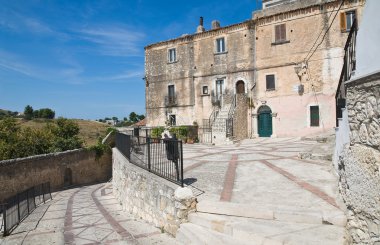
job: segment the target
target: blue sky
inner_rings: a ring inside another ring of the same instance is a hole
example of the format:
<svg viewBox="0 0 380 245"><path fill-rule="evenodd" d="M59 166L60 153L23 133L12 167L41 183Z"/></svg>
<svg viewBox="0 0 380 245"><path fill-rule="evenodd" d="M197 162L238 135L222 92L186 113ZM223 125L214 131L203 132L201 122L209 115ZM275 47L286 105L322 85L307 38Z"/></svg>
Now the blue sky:
<svg viewBox="0 0 380 245"><path fill-rule="evenodd" d="M208 30L212 20L217 19L224 26L240 22L250 18L252 10L257 9L257 0L190 1L124 0L95 1L75 0L56 1L28 0L0 0L0 108L15 111L22 111L28 103L35 109L48 107L56 111L56 115L71 118L94 119L116 116L120 118L127 117L131 111L141 114L145 114L145 85L143 80L144 74L144 45L177 37L185 33L190 34L195 32L200 16L204 16L205 26Z"/></svg>

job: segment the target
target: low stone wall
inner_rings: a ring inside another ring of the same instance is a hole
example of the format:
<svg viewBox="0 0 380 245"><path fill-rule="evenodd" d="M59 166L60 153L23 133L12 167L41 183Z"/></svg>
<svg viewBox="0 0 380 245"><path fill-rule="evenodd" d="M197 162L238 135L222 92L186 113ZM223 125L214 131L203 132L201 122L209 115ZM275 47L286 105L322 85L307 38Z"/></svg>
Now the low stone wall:
<svg viewBox="0 0 380 245"><path fill-rule="evenodd" d="M95 158L95 152L83 149L80 149L63 152L33 156L30 157L0 161L0 202L4 201L5 199L33 186L50 181L52 191L59 190L66 186L75 185L80 185L109 180L112 176L112 161L110 153L104 155L98 159Z"/></svg>
<svg viewBox="0 0 380 245"><path fill-rule="evenodd" d="M347 145L338 163L340 179L340 190L348 209L348 221L347 228L354 244L380 244L380 136L380 72L351 81L347 85L347 101L348 117L350 128L350 144Z"/></svg>
<svg viewBox="0 0 380 245"><path fill-rule="evenodd" d="M122 205L124 210L134 215L151 223L172 235L175 236L178 229L181 223L187 222L188 213L196 211L196 200L191 189L187 188L182 188L172 183L130 163L117 149L113 148L113 189L114 195Z"/></svg>

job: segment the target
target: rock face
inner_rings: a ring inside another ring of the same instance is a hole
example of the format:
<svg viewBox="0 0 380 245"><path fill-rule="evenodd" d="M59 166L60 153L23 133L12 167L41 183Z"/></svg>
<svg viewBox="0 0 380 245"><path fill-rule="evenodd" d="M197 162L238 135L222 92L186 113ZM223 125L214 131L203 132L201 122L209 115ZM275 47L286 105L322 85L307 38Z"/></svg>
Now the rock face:
<svg viewBox="0 0 380 245"><path fill-rule="evenodd" d="M113 185L114 195L122 205L124 210L135 215L136 218L140 218L159 227L171 235L175 236L178 229L181 223L187 222L188 214L195 211L196 207L196 200L191 189L187 188L182 188L172 183L149 172L132 164L115 148L113 151Z"/></svg>
<svg viewBox="0 0 380 245"><path fill-rule="evenodd" d="M376 73L368 76L357 79L347 84L347 106L349 115L350 135L350 145L346 147L342 156L339 160L338 164L340 179L339 187L344 200L348 209L348 219L347 228L351 236L353 244L380 244L380 175L379 171L380 163L380 73Z"/></svg>

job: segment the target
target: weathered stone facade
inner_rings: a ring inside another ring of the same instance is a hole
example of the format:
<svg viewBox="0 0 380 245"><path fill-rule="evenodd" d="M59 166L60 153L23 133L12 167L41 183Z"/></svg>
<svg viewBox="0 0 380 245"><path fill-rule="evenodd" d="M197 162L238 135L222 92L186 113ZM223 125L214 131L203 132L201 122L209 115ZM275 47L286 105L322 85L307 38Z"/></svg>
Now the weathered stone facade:
<svg viewBox="0 0 380 245"><path fill-rule="evenodd" d="M178 229L181 223L187 222L187 217L190 212L194 212L196 208L196 200L191 189L178 187L177 185L153 174L132 164L115 148L113 150L113 189L115 197L119 200L125 210L139 218L143 219L151 223L172 235L175 236Z"/></svg>
<svg viewBox="0 0 380 245"><path fill-rule="evenodd" d="M186 36L171 40L150 45L145 48L146 60L146 95L147 125L152 126L164 125L168 115L172 114L177 116L177 125L192 125L194 121L201 125L203 119L208 119L213 109L212 102L212 95L216 93L215 82L217 79L223 80L223 92L229 91L234 93L236 89L235 85L239 81L243 81L245 86L245 92L252 86L251 81L254 81L253 72L254 31L250 20L239 24ZM165 105L165 98L168 94L168 85L174 85L177 100L174 106L169 106ZM216 52L215 47L215 41L219 38L224 38L226 47L225 52ZM175 47L177 55L176 61L172 62L168 62L168 50ZM203 90L207 85L207 92Z"/></svg>
<svg viewBox="0 0 380 245"><path fill-rule="evenodd" d="M350 129L350 145L346 147L339 161L340 190L348 209L348 221L347 228L352 238L352 242L356 244L380 244L380 136L380 72L378 72L367 76L355 79L347 83L347 106Z"/></svg>
<svg viewBox="0 0 380 245"><path fill-rule="evenodd" d="M348 33L341 30L341 20L338 15L351 11L356 11L359 22L364 1L345 1L340 10L337 17L333 22L330 16L335 14L340 5L341 1L319 1L308 0L304 1L295 1L290 4L285 4L253 13L253 18L256 22L256 55L257 81L254 96L257 102L255 113L259 110L261 105L269 106L274 114L273 121L273 135L282 136L302 136L324 132L328 130L332 130L335 125L335 94L343 63L344 47ZM310 106L319 106L319 125L311 125ZM285 25L285 40L275 41L275 28L280 25ZM275 75L275 89L268 90L265 79L269 75ZM317 39L320 45L312 57L313 45ZM322 42L322 37L325 31L326 35ZM330 24L332 28L326 32Z"/></svg>
<svg viewBox="0 0 380 245"><path fill-rule="evenodd" d="M332 130L335 125L335 102L334 97L342 66L343 49L348 33L346 29L342 32L342 16L355 10L359 21L365 0L345 1L330 28L329 27L334 15L339 8L341 1L335 0L297 0L255 12L251 20L225 27L218 27L208 31L198 28L198 33L149 45L145 48L146 60L146 109L148 126L163 126L170 115L176 115L176 125L192 125L194 121L201 126L203 120L209 118L213 110L213 97L217 92L218 81L223 81L223 93L237 94L237 85L240 80L244 83L243 93L247 93L250 103L247 107L247 120L241 123L246 125L247 138L260 136L259 128L260 107L264 105L270 108L273 116L270 128L274 128L271 137L284 136L302 136ZM169 85L174 85L175 102L168 105L165 101ZM318 125L311 125L311 106L318 106ZM283 40L276 40L277 26L285 24L282 35ZM219 38L224 38L225 48L224 52L217 52ZM275 87L267 88L267 75L273 75ZM176 58L169 62L169 51L175 48ZM329 29L323 40L322 35ZM208 92L204 92L206 85Z"/></svg>
<svg viewBox="0 0 380 245"><path fill-rule="evenodd" d="M66 186L73 185L80 185L94 183L102 181L106 181L111 178L112 168L111 153L104 154L101 158L97 159L95 152L82 149L63 152L40 155L23 158L0 161L0 202L7 198L31 187L46 182L50 182L52 192L53 191L59 190Z"/></svg>

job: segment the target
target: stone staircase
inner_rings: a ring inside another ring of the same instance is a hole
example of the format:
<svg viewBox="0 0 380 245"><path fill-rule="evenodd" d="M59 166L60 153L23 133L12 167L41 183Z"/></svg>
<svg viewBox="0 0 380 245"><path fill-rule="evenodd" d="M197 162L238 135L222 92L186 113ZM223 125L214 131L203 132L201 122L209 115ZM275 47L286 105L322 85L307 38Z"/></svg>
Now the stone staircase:
<svg viewBox="0 0 380 245"><path fill-rule="evenodd" d="M189 223L182 224L177 233L176 239L178 244L184 244L188 245L193 244L249 244L253 245L258 244L321 244L345 244L345 238L346 232L344 227L346 224L346 217L343 211L337 209L329 212L319 212L314 210L291 207L265 207L257 205L249 205L237 203L202 201L197 206L197 212L189 214Z"/></svg>
<svg viewBox="0 0 380 245"><path fill-rule="evenodd" d="M226 120L228 119L228 115L231 105L232 104L224 104L220 110L212 125L212 143L216 145L223 145L230 144L234 143L230 139L226 137Z"/></svg>

